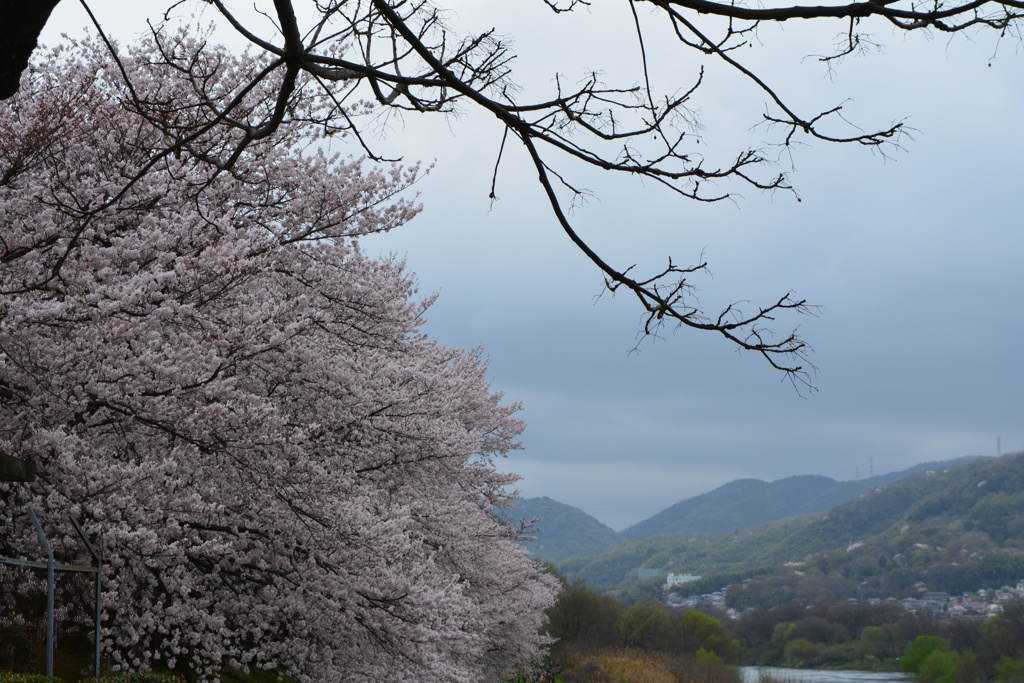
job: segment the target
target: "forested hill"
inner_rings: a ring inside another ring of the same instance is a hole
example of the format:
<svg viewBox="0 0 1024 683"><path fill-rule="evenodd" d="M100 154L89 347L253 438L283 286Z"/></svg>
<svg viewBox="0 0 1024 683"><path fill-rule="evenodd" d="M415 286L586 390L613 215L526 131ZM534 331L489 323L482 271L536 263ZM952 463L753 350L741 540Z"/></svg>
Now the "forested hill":
<svg viewBox="0 0 1024 683"><path fill-rule="evenodd" d="M906 470L855 481L837 481L828 477L811 475L794 476L770 482L753 479L736 480L707 493L684 500L624 530L623 535L632 540L663 534L712 534L729 532L792 516L825 511L833 506L918 472L953 467L972 459L968 457L940 463L925 463Z"/></svg>
<svg viewBox="0 0 1024 683"><path fill-rule="evenodd" d="M1016 453L997 458L978 458L957 467L918 473L832 508L823 516L792 535L779 545L779 556L800 554L810 547L820 550L844 547L848 544L875 539L892 539L913 533L923 533L931 537L965 534L984 535L995 547L1008 543L1024 544L1024 453Z"/></svg>
<svg viewBox="0 0 1024 683"><path fill-rule="evenodd" d="M516 507L507 514L508 519L538 519L535 540L523 543L536 559L557 563L571 557L599 555L625 543L629 540L581 510L546 497L524 499L516 502Z"/></svg>
<svg viewBox="0 0 1024 683"><path fill-rule="evenodd" d="M744 572L794 561L804 561L835 550L830 566L847 578L856 578L864 587L873 581L888 588L898 574L900 582L919 580L919 575L944 576L947 583L970 583L988 574L1005 565L1011 574L1019 569L1016 564L1003 561L1024 555L1024 452L996 458L977 458L960 465L919 472L838 505L823 513L780 521L727 534L709 535L665 535L637 540L599 557L567 563L561 567L595 585L617 584L636 576L636 569L651 568L708 575ZM1022 577L1005 577L1013 582Z"/></svg>

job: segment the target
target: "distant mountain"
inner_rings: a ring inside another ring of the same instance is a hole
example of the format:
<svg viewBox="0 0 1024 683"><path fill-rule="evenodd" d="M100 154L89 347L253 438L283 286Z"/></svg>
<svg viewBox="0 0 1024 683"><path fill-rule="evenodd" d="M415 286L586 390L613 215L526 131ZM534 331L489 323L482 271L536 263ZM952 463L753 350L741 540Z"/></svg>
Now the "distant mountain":
<svg viewBox="0 0 1024 683"><path fill-rule="evenodd" d="M638 568L660 568L666 571L701 574L719 586L737 579L722 580L723 575L752 576L765 568L805 561L834 582L848 581L884 596L897 593L904 584L926 579L938 590L965 590L987 583L1018 579L1024 570L1024 452L996 458L971 458L959 464L937 463L835 506L825 512L779 520L756 527L715 535L680 534L652 536L633 541L597 557L571 560L560 565L562 571L579 576L592 585L614 585L634 579ZM789 566L780 573L792 585L793 570Z"/></svg>
<svg viewBox="0 0 1024 683"><path fill-rule="evenodd" d="M536 540L523 543L536 559L557 563L572 557L599 555L627 542L626 538L581 510L546 497L518 500L515 509L508 512L506 516L512 520L538 518Z"/></svg>
<svg viewBox="0 0 1024 683"><path fill-rule="evenodd" d="M906 470L855 481L837 481L828 477L812 475L793 476L770 482L753 479L736 480L710 492L684 500L624 530L622 534L631 540L662 534L707 534L724 533L754 526L778 519L824 511L842 502L856 497L917 472L953 467L973 459L967 457L939 463L925 463Z"/></svg>

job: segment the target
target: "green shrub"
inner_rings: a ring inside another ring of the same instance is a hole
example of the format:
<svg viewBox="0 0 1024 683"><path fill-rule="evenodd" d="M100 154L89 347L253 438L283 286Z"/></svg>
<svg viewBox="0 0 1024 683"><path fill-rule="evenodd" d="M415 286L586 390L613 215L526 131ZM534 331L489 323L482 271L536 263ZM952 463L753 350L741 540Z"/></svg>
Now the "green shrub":
<svg viewBox="0 0 1024 683"><path fill-rule="evenodd" d="M184 683L184 679L174 674L158 673L148 672L150 673L126 673L104 676L98 679L90 678L81 680L80 683ZM62 679L38 674L13 673L0 671L0 683L63 683ZM275 673L265 672L267 676L272 676L274 682L291 680L279 676ZM251 680L247 677L243 679L237 677L233 680Z"/></svg>
<svg viewBox="0 0 1024 683"><path fill-rule="evenodd" d="M7 672L0 672L0 683L61 683L59 678L38 674L15 673Z"/></svg>
<svg viewBox="0 0 1024 683"><path fill-rule="evenodd" d="M907 648L903 656L900 660L900 669L905 673L918 673L925 659L934 651L944 652L950 650L946 640L936 636L918 636Z"/></svg>
<svg viewBox="0 0 1024 683"><path fill-rule="evenodd" d="M697 656L693 658L686 656L674 658L670 669L676 677L679 683L741 683L742 679L739 670L718 659L712 652L702 655L699 651Z"/></svg>
<svg viewBox="0 0 1024 683"><path fill-rule="evenodd" d="M151 673L123 673L114 675L104 676L98 679L87 679L81 683L184 683L183 679L176 675L161 673Z"/></svg>
<svg viewBox="0 0 1024 683"><path fill-rule="evenodd" d="M917 676L922 681L929 683L956 683L957 655L953 652L939 649L935 649L929 653L921 663Z"/></svg>
<svg viewBox="0 0 1024 683"><path fill-rule="evenodd" d="M650 651L662 650L669 646L672 640L672 622L667 608L661 603L650 601L633 605L626 609L619 619L618 626L619 633L624 643L628 646Z"/></svg>
<svg viewBox="0 0 1024 683"><path fill-rule="evenodd" d="M728 632L720 621L709 615L696 611L687 611L678 622L676 636L679 643L679 650L683 653L696 653L701 651L711 653L723 661L732 662L739 660L740 650L739 642L729 637Z"/></svg>
<svg viewBox="0 0 1024 683"><path fill-rule="evenodd" d="M829 649L825 644L819 643L815 643L803 638L794 638L787 643L784 650L785 662L788 666L799 667L813 666L822 663L826 658L825 652Z"/></svg>
<svg viewBox="0 0 1024 683"><path fill-rule="evenodd" d="M1004 655L995 665L996 680L1002 683L1024 683L1024 660L1020 659L1016 659Z"/></svg>

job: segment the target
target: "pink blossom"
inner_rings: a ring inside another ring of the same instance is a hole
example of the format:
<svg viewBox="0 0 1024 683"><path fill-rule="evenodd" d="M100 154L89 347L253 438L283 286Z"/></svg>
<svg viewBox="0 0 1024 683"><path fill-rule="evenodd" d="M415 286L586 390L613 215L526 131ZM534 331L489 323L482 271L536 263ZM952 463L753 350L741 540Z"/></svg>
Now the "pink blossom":
<svg viewBox="0 0 1024 683"><path fill-rule="evenodd" d="M94 43L70 43L41 58L0 121L0 450L34 462L40 475L34 484L0 485L0 554L35 555L35 541L23 519L27 504L35 506L60 552L76 552L62 516L75 513L106 554L105 652L126 669L181 665L209 679L226 667L279 669L302 681L493 681L538 653L546 641L539 631L554 585L491 512L509 503L516 477L498 472L493 464L518 446L517 408L489 389L482 355L442 346L419 331L425 307L401 261L370 259L359 250L358 236L403 225L419 211L415 203L395 196L417 178L420 168L382 168L321 152L302 123L303 99L297 96L288 121L271 141L252 141L227 165L220 162L238 129L216 122L236 83L259 66L178 35L173 44L142 44L123 59L136 98L160 105L136 112L119 71ZM256 124L272 108L271 82L240 99L230 116ZM195 58L186 73L161 57L160 49Z"/></svg>

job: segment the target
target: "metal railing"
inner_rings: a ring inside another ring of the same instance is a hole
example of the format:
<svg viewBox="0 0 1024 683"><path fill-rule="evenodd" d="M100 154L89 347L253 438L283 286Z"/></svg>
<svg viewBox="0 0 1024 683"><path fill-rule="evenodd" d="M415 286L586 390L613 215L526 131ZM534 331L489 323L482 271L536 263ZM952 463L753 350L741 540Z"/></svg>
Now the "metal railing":
<svg viewBox="0 0 1024 683"><path fill-rule="evenodd" d="M88 550L94 561L93 565L56 564L51 547L32 507L28 506L28 513L40 543L46 556L46 562L25 560L14 558L0 557L0 564L47 570L46 639L46 675L52 676L54 669L54 625L55 603L55 575L56 571L92 573L95 575L94 654L94 669L96 678L100 678L101 654L101 631L102 557L87 537L74 516L68 515L77 534Z"/></svg>

